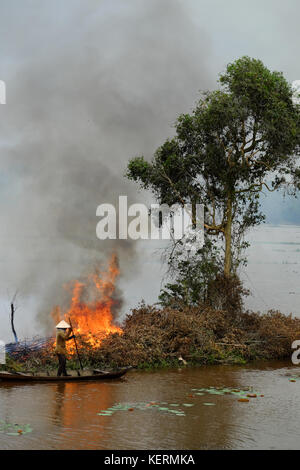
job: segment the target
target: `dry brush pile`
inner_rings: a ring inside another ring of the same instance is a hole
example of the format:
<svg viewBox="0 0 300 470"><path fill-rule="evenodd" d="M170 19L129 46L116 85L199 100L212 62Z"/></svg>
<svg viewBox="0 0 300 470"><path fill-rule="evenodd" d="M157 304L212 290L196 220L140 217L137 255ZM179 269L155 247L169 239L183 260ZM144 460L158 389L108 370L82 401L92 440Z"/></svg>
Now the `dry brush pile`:
<svg viewBox="0 0 300 470"><path fill-rule="evenodd" d="M100 363L122 366L131 365L135 367L140 367L170 364L177 361L182 356L187 362L200 364L230 362L241 362L256 359L279 359L291 357L291 344L296 339L300 339L300 319L288 317L277 311L271 311L266 314L261 314L252 312L240 313L235 316L223 310L217 310L206 306L174 308L168 307L163 309L153 306L142 305L140 308L133 310L132 314L127 317L123 325L123 335L114 334L105 338L97 352L97 358Z"/></svg>
<svg viewBox="0 0 300 470"><path fill-rule="evenodd" d="M98 347L92 347L87 338L78 336L77 340L81 357L85 367L98 368L128 366L145 368L178 365L181 357L190 364L241 363L255 359L280 359L289 358L292 352L291 345L295 339L300 339L300 319L285 315L277 311L269 311L267 315L243 310L242 296L247 292L242 289L240 281L236 281L232 289L220 279L209 292L211 301L191 307L175 301L171 306L163 307L142 304L128 315L122 325L123 334L111 334L101 339ZM18 367L37 370L57 367L57 360L53 352L54 347L48 346L24 356L23 360L17 357L17 365L10 361L7 367ZM78 368L78 362L74 348L74 353L69 357L68 368Z"/></svg>

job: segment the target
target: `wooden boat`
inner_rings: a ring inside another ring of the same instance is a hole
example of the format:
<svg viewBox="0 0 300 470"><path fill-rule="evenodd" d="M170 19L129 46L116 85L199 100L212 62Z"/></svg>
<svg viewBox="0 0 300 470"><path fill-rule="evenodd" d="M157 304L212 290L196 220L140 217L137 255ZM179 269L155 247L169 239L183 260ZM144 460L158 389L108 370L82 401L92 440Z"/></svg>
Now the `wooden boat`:
<svg viewBox="0 0 300 470"><path fill-rule="evenodd" d="M53 376L45 374L43 375L38 375L23 373L12 373L4 371L0 371L0 382L57 382L92 381L117 379L125 375L130 368L123 368L113 371L102 371L98 370L90 371L80 371L80 375L62 376L59 377L54 375Z"/></svg>

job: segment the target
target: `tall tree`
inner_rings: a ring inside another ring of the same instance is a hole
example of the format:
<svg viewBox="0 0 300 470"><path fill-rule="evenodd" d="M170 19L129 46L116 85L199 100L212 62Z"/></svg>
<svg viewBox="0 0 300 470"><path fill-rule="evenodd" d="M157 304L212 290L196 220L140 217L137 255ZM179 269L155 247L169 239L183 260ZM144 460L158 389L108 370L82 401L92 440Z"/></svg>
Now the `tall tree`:
<svg viewBox="0 0 300 470"><path fill-rule="evenodd" d="M274 191L286 182L286 175L295 169L299 148L300 108L293 100L293 89L280 72L272 72L259 60L243 57L228 65L219 79L220 90L203 93L193 112L180 115L175 124L175 136L158 148L151 162L146 161L143 157L136 157L130 160L127 170L127 177L140 183L143 189L151 189L158 201L171 205L175 203L202 203L205 207L205 225L206 235L221 235L224 242L224 274L229 277L233 268L232 256L234 240L233 236L241 237L246 229L261 222L264 217L259 208L259 193L264 190Z"/></svg>

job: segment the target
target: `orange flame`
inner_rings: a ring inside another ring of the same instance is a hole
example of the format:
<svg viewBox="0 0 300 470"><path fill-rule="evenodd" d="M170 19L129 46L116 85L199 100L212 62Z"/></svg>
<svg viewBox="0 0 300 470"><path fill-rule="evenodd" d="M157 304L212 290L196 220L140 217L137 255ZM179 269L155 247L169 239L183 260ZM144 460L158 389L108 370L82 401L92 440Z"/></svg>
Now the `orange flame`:
<svg viewBox="0 0 300 470"><path fill-rule="evenodd" d="M113 308L116 307L118 302L115 297L116 281L120 273L118 266L117 255L112 255L107 272L101 272L97 271L87 276L85 280L74 280L65 287L72 288L72 295L69 309L63 313L59 307L55 307L52 312L52 316L55 322L59 321L62 317L67 323L71 318L74 334L83 335L93 348L99 346L101 339L110 333L122 333L122 329L115 325L113 319Z"/></svg>

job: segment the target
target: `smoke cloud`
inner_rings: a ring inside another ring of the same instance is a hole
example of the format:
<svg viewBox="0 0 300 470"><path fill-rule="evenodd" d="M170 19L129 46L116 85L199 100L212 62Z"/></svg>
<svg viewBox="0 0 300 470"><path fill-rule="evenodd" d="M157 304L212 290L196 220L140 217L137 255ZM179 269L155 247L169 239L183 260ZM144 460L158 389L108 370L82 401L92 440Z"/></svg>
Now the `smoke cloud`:
<svg viewBox="0 0 300 470"><path fill-rule="evenodd" d="M123 285L127 283L125 307L129 304L137 270L143 268L137 253L137 243L130 241L101 241L96 238L96 207L103 202L116 203L120 194L127 194L131 202L142 200L144 196L137 193L135 185L125 180L123 176L128 158L143 153L147 158L172 131L171 127L179 112L189 111L200 89L208 89L212 81L209 63L211 44L207 34L194 23L183 2L172 0L97 1L93 0L11 2L2 0L0 40L3 57L0 75L7 85L7 104L0 107L1 185L0 212L1 216L0 293L2 299L1 324L5 325L9 298L16 288L19 292L19 310L16 314L16 325L20 335L31 335L35 332L48 333L52 325L50 313L53 306L68 301L61 285L80 276L93 267L106 262L111 252L118 252ZM3 328L3 336L8 335L9 326Z"/></svg>

